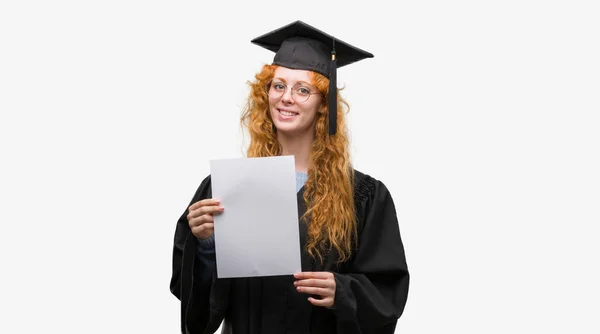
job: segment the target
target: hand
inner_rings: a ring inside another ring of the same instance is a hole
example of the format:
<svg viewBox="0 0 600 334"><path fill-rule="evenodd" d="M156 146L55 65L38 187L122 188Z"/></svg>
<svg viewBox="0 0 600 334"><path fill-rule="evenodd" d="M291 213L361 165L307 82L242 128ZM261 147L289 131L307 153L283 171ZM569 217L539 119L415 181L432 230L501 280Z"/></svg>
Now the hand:
<svg viewBox="0 0 600 334"><path fill-rule="evenodd" d="M321 300L311 297L307 298L310 303L316 306L321 306L329 308L334 305L336 286L334 275L330 272L300 272L293 275L298 280L294 282L294 284L299 292L304 293L321 296Z"/></svg>
<svg viewBox="0 0 600 334"><path fill-rule="evenodd" d="M191 231L198 239L206 239L210 237L214 230L214 214L219 214L224 211L223 207L219 206L220 201L216 199L205 199L192 204L189 208L187 217Z"/></svg>

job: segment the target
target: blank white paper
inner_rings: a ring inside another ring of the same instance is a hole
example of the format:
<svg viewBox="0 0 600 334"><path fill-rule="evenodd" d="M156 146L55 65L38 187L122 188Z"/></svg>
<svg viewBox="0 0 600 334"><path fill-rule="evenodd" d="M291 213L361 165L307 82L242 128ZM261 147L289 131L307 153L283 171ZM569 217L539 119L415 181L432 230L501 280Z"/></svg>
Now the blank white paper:
<svg viewBox="0 0 600 334"><path fill-rule="evenodd" d="M214 216L214 230L218 278L288 275L301 271L299 228L294 160L294 156L277 156L279 157L247 158L212 160L210 163L213 198L220 199L225 212Z"/></svg>

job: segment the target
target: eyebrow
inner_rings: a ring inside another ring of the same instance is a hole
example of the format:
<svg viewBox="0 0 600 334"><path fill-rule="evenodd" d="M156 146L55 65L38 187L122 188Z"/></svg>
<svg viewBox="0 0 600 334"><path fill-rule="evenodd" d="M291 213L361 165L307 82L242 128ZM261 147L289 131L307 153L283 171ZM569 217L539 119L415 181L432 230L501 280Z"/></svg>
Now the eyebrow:
<svg viewBox="0 0 600 334"><path fill-rule="evenodd" d="M297 80L296 84L299 83L301 83L305 85L310 87L314 87L314 86L307 82L302 80L298 81ZM273 80L278 80L282 81L282 82L287 84L287 81L285 79L278 77L274 77Z"/></svg>

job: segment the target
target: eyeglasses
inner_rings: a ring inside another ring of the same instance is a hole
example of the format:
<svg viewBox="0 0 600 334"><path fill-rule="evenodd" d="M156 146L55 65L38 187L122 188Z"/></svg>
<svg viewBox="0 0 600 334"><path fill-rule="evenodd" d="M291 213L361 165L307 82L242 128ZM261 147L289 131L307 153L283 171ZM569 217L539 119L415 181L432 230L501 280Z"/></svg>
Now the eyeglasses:
<svg viewBox="0 0 600 334"><path fill-rule="evenodd" d="M298 83L292 87L291 90L292 99L298 103L302 103L307 101L311 95L320 94L320 92L312 92L310 88L300 83ZM267 84L266 89L267 95L272 98L277 99L281 98L287 90L287 86L283 83L277 81Z"/></svg>

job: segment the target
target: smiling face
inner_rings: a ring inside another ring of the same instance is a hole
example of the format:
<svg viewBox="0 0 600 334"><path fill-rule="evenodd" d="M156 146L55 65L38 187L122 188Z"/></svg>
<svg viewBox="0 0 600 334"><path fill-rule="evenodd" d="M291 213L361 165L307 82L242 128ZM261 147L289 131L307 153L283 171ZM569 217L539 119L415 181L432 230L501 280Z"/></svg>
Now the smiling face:
<svg viewBox="0 0 600 334"><path fill-rule="evenodd" d="M275 72L269 90L269 102L270 114L278 132L286 135L295 136L301 136L309 134L314 134L314 128L319 108L322 102L322 97L316 87L310 85L312 76L310 71L289 69L284 67L278 67Z"/></svg>

